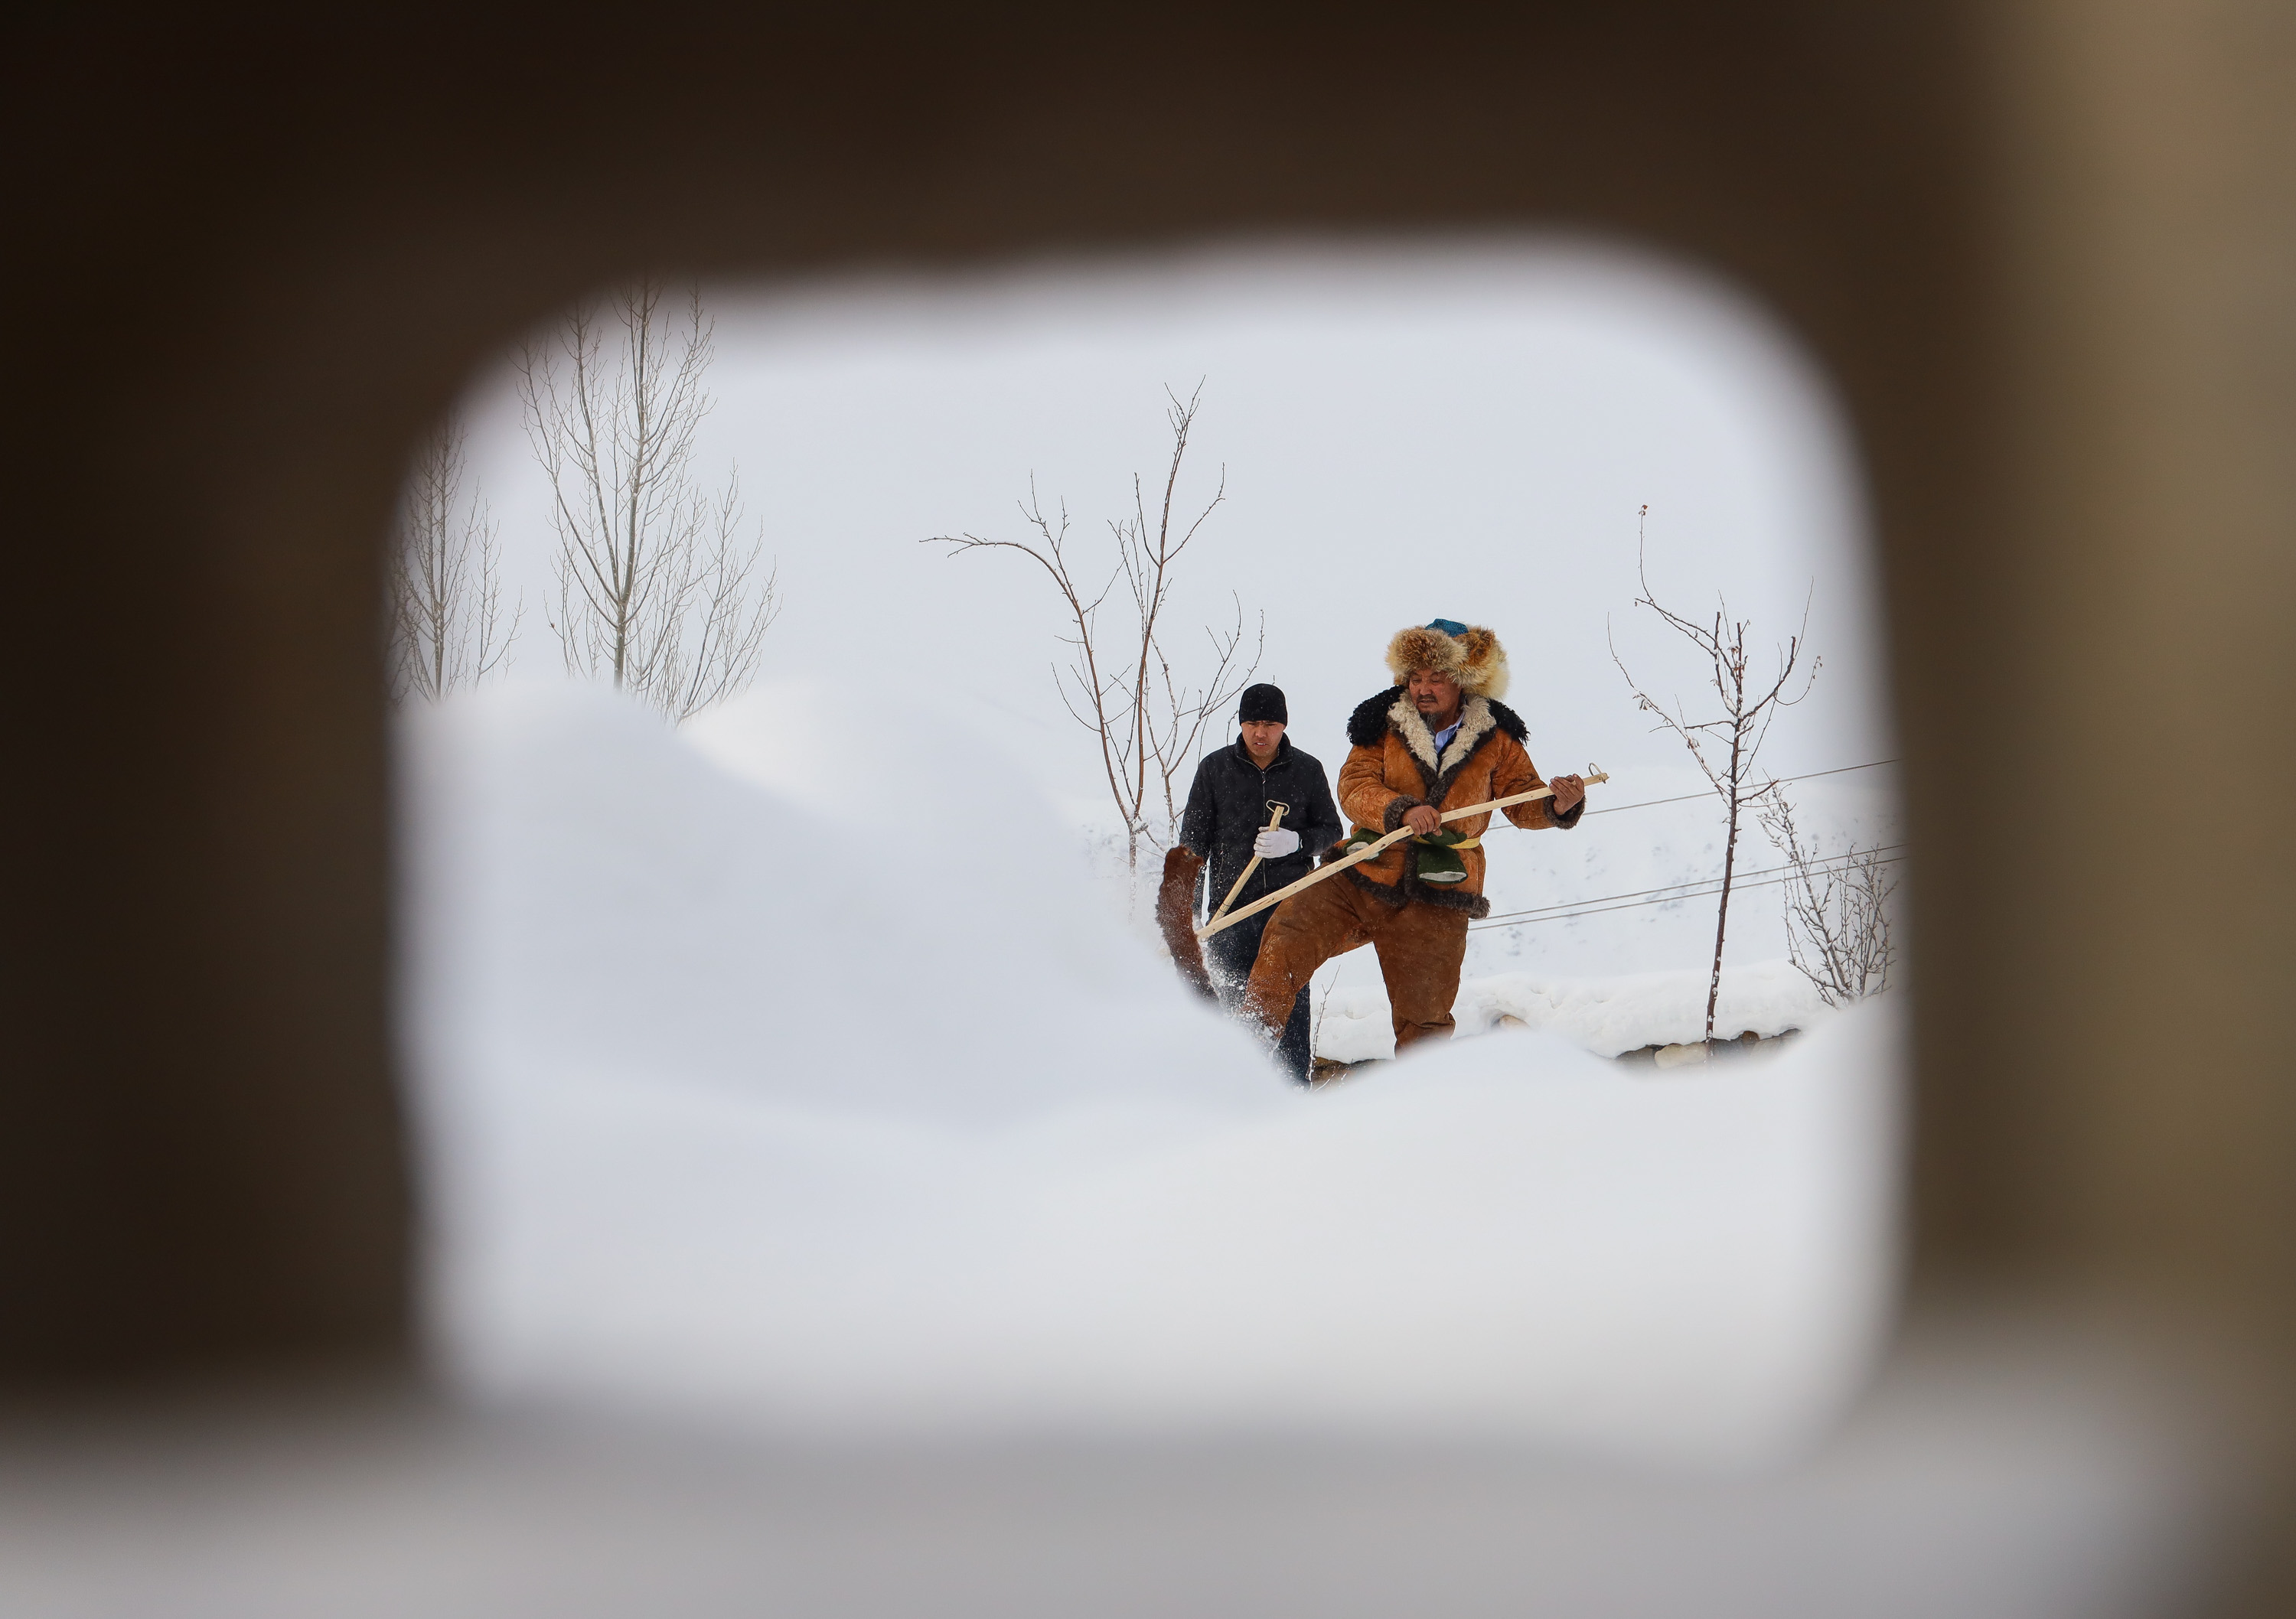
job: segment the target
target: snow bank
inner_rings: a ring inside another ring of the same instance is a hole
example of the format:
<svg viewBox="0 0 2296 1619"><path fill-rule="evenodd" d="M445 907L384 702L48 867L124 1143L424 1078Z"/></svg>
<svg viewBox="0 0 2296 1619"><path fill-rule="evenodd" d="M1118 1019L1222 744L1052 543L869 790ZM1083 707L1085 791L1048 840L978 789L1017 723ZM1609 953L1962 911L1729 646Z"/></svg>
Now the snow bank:
<svg viewBox="0 0 2296 1619"><path fill-rule="evenodd" d="M1501 1017L1511 1017L1603 1058L1647 1047L1702 1040L1710 977L1706 969L1599 977L1560 977L1524 971L1464 979L1453 1011L1462 1038L1488 1033ZM1812 1026L1829 1013L1813 986L1787 960L1725 967L1716 1012L1717 1037L1732 1038L1749 1031L1766 1037ZM1349 1064L1394 1056L1390 1009L1383 990L1376 985L1336 987L1317 1005L1316 1054Z"/></svg>
<svg viewBox="0 0 2296 1619"><path fill-rule="evenodd" d="M410 912L405 1020L428 1147L434 1334L450 1372L480 1394L680 1406L718 1419L840 1430L1266 1426L1492 1432L1612 1454L1742 1457L1794 1442L1857 1382L1888 1308L1896 1025L1886 1003L1833 1020L1782 1056L1679 1078L1616 1067L1548 1035L1468 1041L1313 1096L1282 1083L1236 1030L1183 993L1151 950L1079 894L1074 844L980 740L906 700L837 705L803 688L762 693L679 734L600 692L557 687L497 691L410 715L404 739Z"/></svg>

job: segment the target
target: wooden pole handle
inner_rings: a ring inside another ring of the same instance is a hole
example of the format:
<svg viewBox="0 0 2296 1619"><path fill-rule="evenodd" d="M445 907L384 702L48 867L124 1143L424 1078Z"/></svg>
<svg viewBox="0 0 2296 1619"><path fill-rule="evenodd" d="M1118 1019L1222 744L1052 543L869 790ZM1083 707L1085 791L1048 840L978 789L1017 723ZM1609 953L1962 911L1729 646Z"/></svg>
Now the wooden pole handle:
<svg viewBox="0 0 2296 1619"><path fill-rule="evenodd" d="M1255 853L1204 929L1199 929L1198 937L1208 936L1208 930L1218 923L1260 862L1260 856ZM1266 801L1266 806L1273 812L1266 830L1275 830L1290 806L1275 801Z"/></svg>
<svg viewBox="0 0 2296 1619"><path fill-rule="evenodd" d="M1408 827L1399 828L1343 858L1323 865L1300 879L1233 912L1216 916L1196 932L1201 941L1347 868L1376 856L1398 841L1414 835ZM1449 822L1552 796L1552 788L1542 788L1442 813L1439 821ZM1609 781L1605 773L1591 772L1583 780L1590 785Z"/></svg>

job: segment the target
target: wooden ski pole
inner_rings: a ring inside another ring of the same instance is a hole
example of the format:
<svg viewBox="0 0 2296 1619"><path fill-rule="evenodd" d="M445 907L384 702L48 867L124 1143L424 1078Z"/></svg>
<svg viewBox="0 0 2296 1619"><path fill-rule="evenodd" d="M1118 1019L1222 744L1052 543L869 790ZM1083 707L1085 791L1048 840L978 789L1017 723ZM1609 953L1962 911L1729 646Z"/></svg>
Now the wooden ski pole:
<svg viewBox="0 0 2296 1619"><path fill-rule="evenodd" d="M1207 931L1218 923L1260 862L1260 857L1256 852L1235 881L1218 909L1206 925ZM1276 801L1265 801L1265 807L1274 812L1265 830L1271 831L1277 830L1283 816L1288 813L1289 805ZM1205 936L1205 931L1200 929L1199 937Z"/></svg>
<svg viewBox="0 0 2296 1619"><path fill-rule="evenodd" d="M1200 941L1351 866L1376 856L1396 843L1413 835L1410 828L1401 828L1341 859L1321 866L1305 877L1224 917L1218 917L1196 931ZM1441 813L1440 822L1448 822L1552 796L1552 788L1543 788ZM1591 771L1584 779L1589 785L1608 781L1607 773Z"/></svg>

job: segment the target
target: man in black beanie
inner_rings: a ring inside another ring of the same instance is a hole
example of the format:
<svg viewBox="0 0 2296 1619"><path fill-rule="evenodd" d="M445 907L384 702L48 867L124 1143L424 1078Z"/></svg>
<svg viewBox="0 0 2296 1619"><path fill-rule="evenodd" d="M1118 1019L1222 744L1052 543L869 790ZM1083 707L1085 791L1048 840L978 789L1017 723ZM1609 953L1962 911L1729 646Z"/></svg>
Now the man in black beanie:
<svg viewBox="0 0 2296 1619"><path fill-rule="evenodd" d="M1308 874L1316 854L1335 843L1343 831L1323 765L1286 740L1287 707L1280 688L1261 683L1242 693L1238 740L1200 761L1181 824L1180 845L1167 860L1165 895L1159 908L1170 933L1180 919L1195 917L1194 890L1206 866L1210 879L1201 907L1204 916L1218 908L1256 854L1260 861L1229 909L1238 909ZM1210 978L1222 1002L1233 1010L1241 1005L1270 912L1263 912L1206 940ZM1276 1049L1280 1064L1303 1083L1309 1077L1312 1060L1308 990L1300 989ZM1275 802L1288 806L1278 830L1267 830ZM1193 941L1173 939L1176 957Z"/></svg>

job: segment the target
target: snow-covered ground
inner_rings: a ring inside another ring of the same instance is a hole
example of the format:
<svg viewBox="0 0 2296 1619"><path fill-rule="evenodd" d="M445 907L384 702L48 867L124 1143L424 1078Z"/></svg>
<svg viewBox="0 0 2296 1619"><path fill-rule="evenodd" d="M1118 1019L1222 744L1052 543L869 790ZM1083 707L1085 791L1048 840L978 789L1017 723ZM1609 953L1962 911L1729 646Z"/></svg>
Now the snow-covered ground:
<svg viewBox="0 0 2296 1619"><path fill-rule="evenodd" d="M1507 1017L1600 1056L1702 1039L1710 974L1707 969L1588 978L1555 977L1536 973L1497 974L1464 980L1453 1010L1462 1039L1491 1032ZM1826 1015L1826 1008L1808 978L1784 960L1726 968L1716 1010L1717 1036L1734 1039L1746 1031L1767 1037L1810 1027ZM1316 1002L1316 1051L1330 1060L1349 1063L1394 1056L1389 1002L1375 985L1335 989Z"/></svg>
<svg viewBox="0 0 2296 1619"><path fill-rule="evenodd" d="M1799 1442L1857 1385L1886 1319L1892 1281L1897 1012L1887 1000L1824 1021L1775 1059L1660 1074L1592 1056L1680 1027L1694 971L1641 977L1484 973L1461 1008L1470 1027L1506 1011L1546 1030L1465 1041L1314 1095L1277 1078L1243 1034L1185 993L1116 890L1091 878L1069 822L955 707L846 685L766 688L675 732L605 692L564 685L509 686L408 714L402 739L409 928L404 1015L430 1175L432 1321L447 1368L478 1393L683 1408L715 1419L846 1429L1255 1427L1508 1432L1571 1450L1680 1459L1755 1455ZM1542 834L1495 843L1493 866L1567 898L1564 880L1636 886L1692 852L1632 853L1629 838ZM1748 1006L1783 1000L1780 973L1756 965L1731 981ZM1587 864L1543 870L1528 856L1552 846Z"/></svg>

